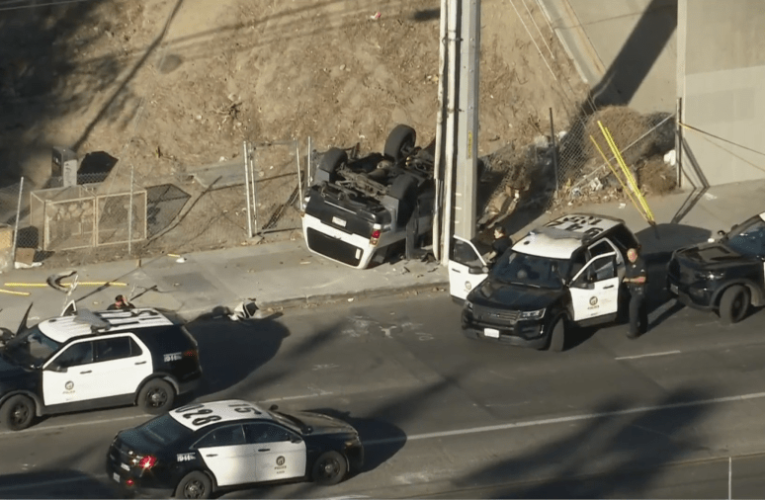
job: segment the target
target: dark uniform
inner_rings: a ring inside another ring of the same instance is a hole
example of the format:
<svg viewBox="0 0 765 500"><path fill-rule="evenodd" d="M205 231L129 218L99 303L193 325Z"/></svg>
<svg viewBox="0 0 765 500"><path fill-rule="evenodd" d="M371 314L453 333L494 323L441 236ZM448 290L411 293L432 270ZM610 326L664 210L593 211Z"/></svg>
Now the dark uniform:
<svg viewBox="0 0 765 500"><path fill-rule="evenodd" d="M495 253L495 256L498 257L504 254L508 249L512 247L513 243L511 238L507 235L503 235L492 243L492 249Z"/></svg>
<svg viewBox="0 0 765 500"><path fill-rule="evenodd" d="M630 296L629 310L630 332L630 336L636 336L643 333L647 330L648 319L645 302L645 293L647 282L643 283L637 283L630 282L626 283ZM630 278L647 277L647 273L645 263L639 255L634 263L627 261L626 266L626 278Z"/></svg>

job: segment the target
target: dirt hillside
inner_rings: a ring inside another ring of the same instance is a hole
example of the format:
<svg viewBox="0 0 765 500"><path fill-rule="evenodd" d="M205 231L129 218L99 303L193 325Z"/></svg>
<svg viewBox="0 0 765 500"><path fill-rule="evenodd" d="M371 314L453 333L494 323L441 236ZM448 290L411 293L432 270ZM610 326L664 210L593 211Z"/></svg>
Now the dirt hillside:
<svg viewBox="0 0 765 500"><path fill-rule="evenodd" d="M440 0L215 0L109 0L0 12L0 130L0 154L5 184L23 175L41 187L50 173L50 146L71 146L79 155L102 150L119 159L114 171L127 171L132 164L144 187L182 169L239 157L243 140L266 141L312 138L316 149L360 143L364 150L379 150L389 129L398 122L415 126L422 142L432 139L436 122ZM585 90L534 0L484 0L482 4L482 41L479 151L483 155L515 141L527 141L549 129L548 108L564 124L567 119L563 104L572 104ZM232 194L231 209L243 207L242 194ZM231 219L231 236L241 230L242 219ZM210 205L199 217L210 217ZM161 247L171 248L174 242L163 242Z"/></svg>

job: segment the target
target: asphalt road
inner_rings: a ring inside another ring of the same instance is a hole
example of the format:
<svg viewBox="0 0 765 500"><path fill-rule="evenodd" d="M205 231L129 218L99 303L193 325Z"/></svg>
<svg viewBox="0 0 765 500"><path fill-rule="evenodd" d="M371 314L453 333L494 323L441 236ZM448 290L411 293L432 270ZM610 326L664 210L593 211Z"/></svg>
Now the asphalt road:
<svg viewBox="0 0 765 500"><path fill-rule="evenodd" d="M581 333L565 353L538 352L464 339L459 331L459 309L445 296L404 298L296 312L248 326L229 323L199 323L191 329L199 340L206 381L200 400L236 397L277 404L284 409L319 409L344 416L359 429L367 450L367 470L337 486L323 489L308 483L256 489L226 495L233 498L441 497L606 498L723 498L728 496L728 457L732 457L733 498L762 497L765 486L761 473L765 459L753 455L765 451L765 380L762 361L765 356L765 311L731 327L722 326L714 314L686 310L653 312L657 325L639 340L628 340L623 325ZM22 433L0 432L0 498L100 498L113 496L103 470L104 455L114 433L148 419L135 407L48 418Z"/></svg>

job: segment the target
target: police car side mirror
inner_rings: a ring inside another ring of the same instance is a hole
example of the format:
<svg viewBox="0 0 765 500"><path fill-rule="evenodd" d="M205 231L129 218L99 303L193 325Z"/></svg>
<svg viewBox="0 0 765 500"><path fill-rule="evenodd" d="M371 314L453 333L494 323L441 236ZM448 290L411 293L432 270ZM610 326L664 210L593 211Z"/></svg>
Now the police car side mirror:
<svg viewBox="0 0 765 500"><path fill-rule="evenodd" d="M48 370L57 372L61 373L65 373L68 371L67 367L56 364L53 364L48 367Z"/></svg>
<svg viewBox="0 0 765 500"><path fill-rule="evenodd" d="M721 237L725 235L725 232L721 230L720 229L717 233L717 235Z"/></svg>
<svg viewBox="0 0 765 500"><path fill-rule="evenodd" d="M279 405L274 404L269 407L269 411L277 411L279 407L277 406Z"/></svg>
<svg viewBox="0 0 765 500"><path fill-rule="evenodd" d="M291 438L291 442L297 444L302 442L303 441L300 437L294 436Z"/></svg>
<svg viewBox="0 0 765 500"><path fill-rule="evenodd" d="M482 272L485 274L487 274L489 271L489 267L487 266L483 266L482 268Z"/></svg>

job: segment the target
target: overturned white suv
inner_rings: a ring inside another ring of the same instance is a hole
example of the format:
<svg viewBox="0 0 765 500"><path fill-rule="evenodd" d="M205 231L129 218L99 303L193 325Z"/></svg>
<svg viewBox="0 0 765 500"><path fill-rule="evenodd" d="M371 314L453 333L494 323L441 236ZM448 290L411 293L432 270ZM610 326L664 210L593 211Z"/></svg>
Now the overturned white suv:
<svg viewBox="0 0 765 500"><path fill-rule="evenodd" d="M501 256L489 271L486 261L472 242L455 237L449 264L450 292L454 298L464 302L462 317L463 332L468 337L519 346L560 351L564 350L566 331L573 326L590 326L614 321L626 305L622 282L626 268L626 250L638 245L637 239L621 220L600 215L572 214L554 220L532 231Z"/></svg>

